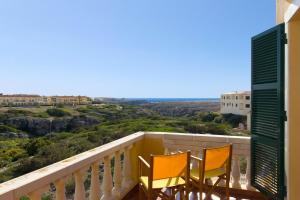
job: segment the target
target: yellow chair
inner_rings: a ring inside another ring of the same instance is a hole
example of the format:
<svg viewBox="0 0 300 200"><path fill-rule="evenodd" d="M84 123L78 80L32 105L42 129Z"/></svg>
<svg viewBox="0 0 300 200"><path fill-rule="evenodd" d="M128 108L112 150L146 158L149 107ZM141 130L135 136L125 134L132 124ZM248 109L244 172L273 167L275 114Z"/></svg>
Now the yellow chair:
<svg viewBox="0 0 300 200"><path fill-rule="evenodd" d="M229 187L231 167L232 153L232 144L226 146L215 148L203 149L203 158L201 159L192 155L190 159L194 159L198 161L198 165L199 167L190 171L190 176L192 185L198 189L200 193L200 200L202 200L202 196L204 185L205 180L210 178L217 177L218 179L214 184L208 191L206 195L209 196L212 194L213 190L218 183L223 179L226 181L226 199L229 200Z"/></svg>
<svg viewBox="0 0 300 200"><path fill-rule="evenodd" d="M190 152L179 153L170 155L162 155L150 156L150 165L140 156L138 156L139 164L139 199L142 200L142 189L146 195L148 200L159 197L163 199L175 199L176 192L180 191L180 198L183 199L183 195L185 190L185 198L188 199L188 195L190 167L189 168L190 158ZM148 169L149 175L144 177L142 174L142 163ZM162 190L166 188L170 189L170 195L165 194Z"/></svg>

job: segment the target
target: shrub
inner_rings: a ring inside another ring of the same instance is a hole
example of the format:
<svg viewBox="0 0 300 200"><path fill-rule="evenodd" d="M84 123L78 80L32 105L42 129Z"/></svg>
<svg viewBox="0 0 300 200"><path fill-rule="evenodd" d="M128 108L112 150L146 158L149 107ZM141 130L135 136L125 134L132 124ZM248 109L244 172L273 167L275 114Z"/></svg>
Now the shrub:
<svg viewBox="0 0 300 200"><path fill-rule="evenodd" d="M28 143L24 145L25 150L27 151L27 154L31 156L36 154L38 151L40 149L45 146L49 145L50 143L50 141L45 139L39 138L35 139L33 139L28 142Z"/></svg>
<svg viewBox="0 0 300 200"><path fill-rule="evenodd" d="M19 133L17 132L20 132L16 129L9 126L4 125L0 125L0 133L11 132Z"/></svg>
<svg viewBox="0 0 300 200"><path fill-rule="evenodd" d="M222 116L217 116L219 117L215 117L214 122L217 123L222 123L223 121L223 120Z"/></svg>
<svg viewBox="0 0 300 200"><path fill-rule="evenodd" d="M238 123L245 123L246 121L246 116L237 115L231 114L223 114L223 117L225 121L231 125L233 126L231 127L236 127L240 124Z"/></svg>
<svg viewBox="0 0 300 200"><path fill-rule="evenodd" d="M64 110L60 108L50 108L49 110L48 108L46 112L51 116L57 117L70 116L70 113L69 112Z"/></svg>
<svg viewBox="0 0 300 200"><path fill-rule="evenodd" d="M10 109L5 112L10 114L17 115L29 115L33 113L27 110L17 109Z"/></svg>
<svg viewBox="0 0 300 200"><path fill-rule="evenodd" d="M194 124L192 125L188 125L184 127L184 130L190 133L199 133L203 134L206 133L207 130L205 125L199 124Z"/></svg>
<svg viewBox="0 0 300 200"><path fill-rule="evenodd" d="M207 128L207 133L219 135L226 135L228 134L226 128L226 126L217 124L215 124L211 123L213 124L208 124L206 128Z"/></svg>
<svg viewBox="0 0 300 200"><path fill-rule="evenodd" d="M219 114L215 112L207 112L209 113L204 113L201 115L200 116L203 122L210 122L214 120L218 115L219 117Z"/></svg>

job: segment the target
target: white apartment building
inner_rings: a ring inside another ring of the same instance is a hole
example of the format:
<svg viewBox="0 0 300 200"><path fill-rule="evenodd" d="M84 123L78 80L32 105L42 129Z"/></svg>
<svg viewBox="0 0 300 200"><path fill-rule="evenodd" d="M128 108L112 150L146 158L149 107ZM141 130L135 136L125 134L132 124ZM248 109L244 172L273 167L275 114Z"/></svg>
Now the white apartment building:
<svg viewBox="0 0 300 200"><path fill-rule="evenodd" d="M250 91L246 91L240 92L236 91L236 92L225 93L221 95L220 102L220 112L223 114L228 114L230 113L238 115L242 115L247 116L249 112L250 114L251 108L251 93Z"/></svg>
<svg viewBox="0 0 300 200"><path fill-rule="evenodd" d="M227 114L231 113L233 114L247 116L247 130L250 130L251 126L251 92L249 91L244 91L240 92L236 91L235 92L225 93L221 95L220 102L220 113L223 114Z"/></svg>

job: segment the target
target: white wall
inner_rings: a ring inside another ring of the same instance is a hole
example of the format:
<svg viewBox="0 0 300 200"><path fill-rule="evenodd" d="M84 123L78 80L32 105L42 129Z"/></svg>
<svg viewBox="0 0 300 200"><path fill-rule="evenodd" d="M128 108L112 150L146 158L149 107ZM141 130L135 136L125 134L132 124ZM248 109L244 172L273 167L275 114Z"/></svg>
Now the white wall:
<svg viewBox="0 0 300 200"><path fill-rule="evenodd" d="M232 94L225 94L221 95L220 102L220 113L224 114L233 113L231 114L242 115L247 116L251 109L251 96L250 94L243 94L236 93ZM250 98L246 100L246 96L249 96ZM246 105L250 107L247 108Z"/></svg>

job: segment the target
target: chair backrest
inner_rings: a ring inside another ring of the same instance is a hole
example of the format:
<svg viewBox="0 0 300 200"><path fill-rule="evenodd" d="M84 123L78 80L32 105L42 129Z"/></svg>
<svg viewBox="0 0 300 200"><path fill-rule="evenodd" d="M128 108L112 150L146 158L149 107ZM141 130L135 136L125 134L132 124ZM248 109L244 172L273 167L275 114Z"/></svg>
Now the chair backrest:
<svg viewBox="0 0 300 200"><path fill-rule="evenodd" d="M151 156L151 157L152 171L153 180L157 180L166 178L177 177L182 175L188 173L189 168L186 166L189 166L190 158L190 152L182 152L184 153L180 153L169 155L161 155Z"/></svg>
<svg viewBox="0 0 300 200"><path fill-rule="evenodd" d="M205 149L203 151L203 155L204 163L203 161L204 167L204 171L214 170L215 169L224 168L228 162L231 162L232 152L232 146L231 144L226 146L221 147Z"/></svg>

